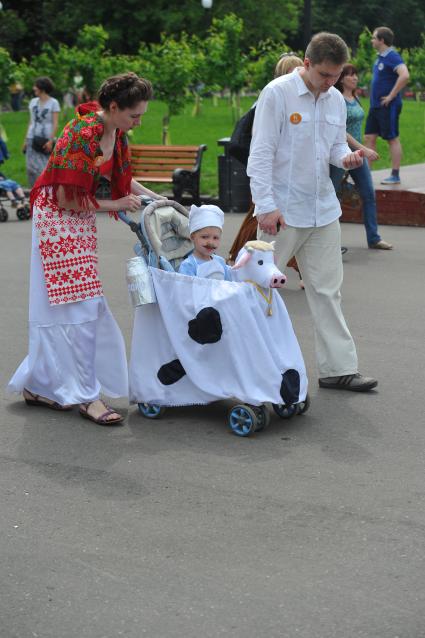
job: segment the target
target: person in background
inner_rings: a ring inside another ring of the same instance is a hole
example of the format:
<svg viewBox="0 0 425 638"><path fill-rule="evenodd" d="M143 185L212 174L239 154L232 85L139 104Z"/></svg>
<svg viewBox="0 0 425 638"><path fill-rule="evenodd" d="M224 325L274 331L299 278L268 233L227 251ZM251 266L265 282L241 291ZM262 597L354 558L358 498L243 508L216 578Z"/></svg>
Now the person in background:
<svg viewBox="0 0 425 638"><path fill-rule="evenodd" d="M21 110L22 105L22 101L24 94L23 87L20 82L15 81L10 85L9 90L11 98L11 104L12 110L16 112Z"/></svg>
<svg viewBox="0 0 425 638"><path fill-rule="evenodd" d="M0 172L0 189L4 190L7 198L8 198L12 206L18 210L25 208L24 207L25 194L20 184L13 180L7 178L4 174Z"/></svg>
<svg viewBox="0 0 425 638"><path fill-rule="evenodd" d="M35 96L29 103L30 120L22 150L26 155L26 164L28 184L31 188L46 166L55 141L55 137L58 127L58 121L60 109L59 102L52 95L54 88L53 82L47 77L40 77L35 80L33 88Z"/></svg>
<svg viewBox="0 0 425 638"><path fill-rule="evenodd" d="M399 53L393 48L394 34L392 30L387 27L379 27L374 30L372 37L372 46L376 49L378 56L373 68L373 74L370 99L370 106L365 129L365 143L368 148L375 150L378 136L388 141L392 164L392 171L390 176L382 180L380 184L389 185L400 184L400 177L399 173L402 154L402 149L399 134L399 118L402 108L401 90L405 87L409 79L409 73L407 67Z"/></svg>
<svg viewBox="0 0 425 638"><path fill-rule="evenodd" d="M341 75L335 86L342 94L346 103L347 113L346 127L348 144L352 150L362 150L365 158L370 161L374 161L379 157L375 150L368 148L361 144L362 124L364 117L364 111L356 95L358 80L358 74L355 66L347 63L344 67ZM358 190L362 203L363 219L366 231L367 241L369 248L388 250L394 248L391 244L382 239L378 231L375 191L368 162L364 161L362 165L348 171ZM336 191L338 192L344 173L344 169L331 165L330 175Z"/></svg>

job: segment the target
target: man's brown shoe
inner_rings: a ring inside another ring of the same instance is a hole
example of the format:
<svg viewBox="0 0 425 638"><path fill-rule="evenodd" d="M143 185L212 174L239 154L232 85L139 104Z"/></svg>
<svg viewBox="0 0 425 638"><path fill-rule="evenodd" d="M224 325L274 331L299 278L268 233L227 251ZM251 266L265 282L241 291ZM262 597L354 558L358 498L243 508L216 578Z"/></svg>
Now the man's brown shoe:
<svg viewBox="0 0 425 638"><path fill-rule="evenodd" d="M319 378L319 387L330 389L339 389L360 392L365 392L374 388L378 385L378 381L375 379L361 375L359 372L355 374L345 375L333 377Z"/></svg>

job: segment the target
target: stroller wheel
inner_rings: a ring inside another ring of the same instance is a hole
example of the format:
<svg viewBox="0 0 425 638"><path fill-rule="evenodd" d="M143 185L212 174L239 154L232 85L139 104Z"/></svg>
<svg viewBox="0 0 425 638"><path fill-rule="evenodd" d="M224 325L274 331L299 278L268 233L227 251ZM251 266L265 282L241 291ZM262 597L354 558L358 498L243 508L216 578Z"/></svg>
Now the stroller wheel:
<svg viewBox="0 0 425 638"><path fill-rule="evenodd" d="M19 220L26 220L30 218L30 210L28 205L25 205L18 208L17 207L16 213Z"/></svg>
<svg viewBox="0 0 425 638"><path fill-rule="evenodd" d="M228 422L229 427L234 434L244 437L248 436L256 430L258 421L257 420L257 416L253 408L247 405L241 404L235 406L229 411Z"/></svg>
<svg viewBox="0 0 425 638"><path fill-rule="evenodd" d="M8 214L7 210L3 207L1 207L0 210L0 222L6 222L8 218Z"/></svg>
<svg viewBox="0 0 425 638"><path fill-rule="evenodd" d="M251 406L256 415L257 419L257 425L254 431L260 431L267 427L270 423L270 413L267 407L264 404L259 406Z"/></svg>
<svg viewBox="0 0 425 638"><path fill-rule="evenodd" d="M296 404L284 405L286 404L272 404L273 410L280 418L285 419L291 419L294 415L298 413L298 405Z"/></svg>
<svg viewBox="0 0 425 638"><path fill-rule="evenodd" d="M161 418L164 413L166 408L162 406L159 406L154 404L142 403L138 403L139 412L146 418L152 419L156 419Z"/></svg>
<svg viewBox="0 0 425 638"><path fill-rule="evenodd" d="M308 410L310 406L310 398L308 394L309 393L307 393L304 401L301 402L297 404L298 409L297 412L298 415L301 415L308 411Z"/></svg>

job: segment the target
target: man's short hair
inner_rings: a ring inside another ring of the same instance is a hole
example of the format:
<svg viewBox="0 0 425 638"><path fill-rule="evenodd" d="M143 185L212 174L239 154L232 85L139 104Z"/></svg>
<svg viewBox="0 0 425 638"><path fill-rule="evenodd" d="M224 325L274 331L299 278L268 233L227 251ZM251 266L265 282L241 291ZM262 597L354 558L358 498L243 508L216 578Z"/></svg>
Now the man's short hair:
<svg viewBox="0 0 425 638"><path fill-rule="evenodd" d="M376 35L377 39L382 40L383 40L386 46L392 46L394 39L394 34L392 30L390 28L386 27L379 27L374 30L374 32Z"/></svg>
<svg viewBox="0 0 425 638"><path fill-rule="evenodd" d="M313 65L320 64L324 62L328 62L337 65L343 65L348 61L349 57L348 47L342 38L336 34L325 32L321 32L313 36L313 37L308 45L305 53L305 57L308 58Z"/></svg>

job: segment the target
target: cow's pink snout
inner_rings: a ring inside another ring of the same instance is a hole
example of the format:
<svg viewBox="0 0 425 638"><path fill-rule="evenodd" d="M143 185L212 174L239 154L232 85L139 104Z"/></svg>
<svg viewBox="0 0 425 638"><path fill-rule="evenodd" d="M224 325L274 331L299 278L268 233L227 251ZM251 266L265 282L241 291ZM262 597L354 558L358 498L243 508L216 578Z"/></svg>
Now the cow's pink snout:
<svg viewBox="0 0 425 638"><path fill-rule="evenodd" d="M286 280L286 276L280 273L278 274L274 274L271 279L270 283L270 287L273 288L280 288L285 284Z"/></svg>

